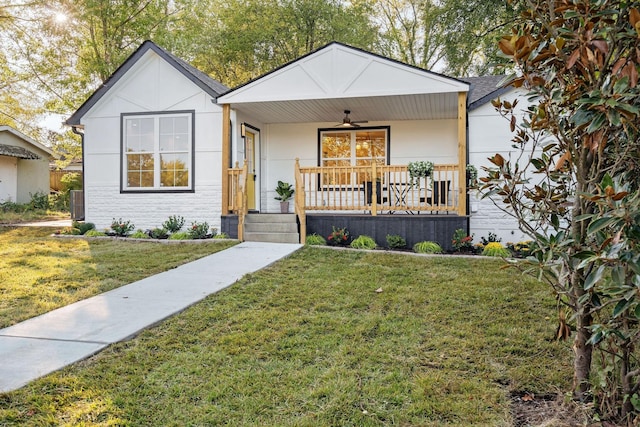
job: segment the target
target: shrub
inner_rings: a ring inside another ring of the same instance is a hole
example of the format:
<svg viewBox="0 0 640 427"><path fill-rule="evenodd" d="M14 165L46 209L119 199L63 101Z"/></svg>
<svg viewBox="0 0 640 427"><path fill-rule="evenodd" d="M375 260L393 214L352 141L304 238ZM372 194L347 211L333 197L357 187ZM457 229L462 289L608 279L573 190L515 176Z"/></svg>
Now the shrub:
<svg viewBox="0 0 640 427"><path fill-rule="evenodd" d="M83 222L73 221L72 223L72 227L78 229L81 235L85 235L88 231L93 230L95 229L95 225L93 223L89 222Z"/></svg>
<svg viewBox="0 0 640 427"><path fill-rule="evenodd" d="M185 223L185 219L181 216L179 216L173 215L175 216L170 216L167 221L166 221L162 224L164 229L165 229L169 232L174 233L178 232L183 227Z"/></svg>
<svg viewBox="0 0 640 427"><path fill-rule="evenodd" d="M149 234L145 232L142 230L136 230L134 233L129 236L129 237L133 238L142 239L148 239L150 238Z"/></svg>
<svg viewBox="0 0 640 427"><path fill-rule="evenodd" d="M28 205L29 208L32 209L47 210L49 207L49 195L43 192L39 191L34 194L29 193L31 199Z"/></svg>
<svg viewBox="0 0 640 427"><path fill-rule="evenodd" d="M59 234L68 235L81 235L80 231L78 228L72 227L67 227L63 229L61 229Z"/></svg>
<svg viewBox="0 0 640 427"><path fill-rule="evenodd" d="M431 254L437 254L442 253L442 248L438 243L430 241L423 241L415 244L413 247L414 252L418 253Z"/></svg>
<svg viewBox="0 0 640 427"><path fill-rule="evenodd" d="M164 228L155 228L149 231L149 235L151 238L158 239L167 239L169 236L168 230Z"/></svg>
<svg viewBox="0 0 640 427"><path fill-rule="evenodd" d="M402 249L406 247L407 246L407 242L406 241L402 236L398 235L387 235L386 238L387 244L390 249Z"/></svg>
<svg viewBox="0 0 640 427"><path fill-rule="evenodd" d="M87 237L95 237L106 236L106 233L93 229L89 230L84 234Z"/></svg>
<svg viewBox="0 0 640 427"><path fill-rule="evenodd" d="M216 239L229 239L229 237L226 233L222 232L221 233L217 233L213 235L213 238ZM213 230L215 230L214 228Z"/></svg>
<svg viewBox="0 0 640 427"><path fill-rule="evenodd" d="M468 236L464 229L456 229L453 235L452 241L452 245L455 251L469 251L473 250L473 236Z"/></svg>
<svg viewBox="0 0 640 427"><path fill-rule="evenodd" d="M174 233L169 236L169 240L187 240L191 239L190 233L185 231L181 231Z"/></svg>
<svg viewBox="0 0 640 427"><path fill-rule="evenodd" d="M206 239L209 235L209 226L207 222L199 223L194 221L190 227L188 231L189 235L191 239Z"/></svg>
<svg viewBox="0 0 640 427"><path fill-rule="evenodd" d="M507 257L511 256L509 250L504 247L500 242L489 242L484 248L482 254L486 256L501 257Z"/></svg>
<svg viewBox="0 0 640 427"><path fill-rule="evenodd" d="M1 203L0 204L0 210L4 212L14 212L19 213L23 212L27 210L26 206L15 203L9 200L6 201Z"/></svg>
<svg viewBox="0 0 640 427"><path fill-rule="evenodd" d="M78 190L82 189L82 177L80 173L74 173L68 173L62 176L60 181L61 185L60 191L52 195L51 195L49 203L52 208L62 211L68 210L70 205L70 190Z"/></svg>
<svg viewBox="0 0 640 427"><path fill-rule="evenodd" d="M533 249L533 241L522 241L514 244L512 243L507 243L506 246L513 256L521 258L525 258L529 256Z"/></svg>
<svg viewBox="0 0 640 427"><path fill-rule="evenodd" d="M111 225L111 229L115 234L117 236L126 237L134 230L135 226L129 221L123 221L121 217L116 221L114 218Z"/></svg>
<svg viewBox="0 0 640 427"><path fill-rule="evenodd" d="M327 244L326 240L321 236L315 233L312 234L307 236L305 244L308 245L316 245L323 246Z"/></svg>
<svg viewBox="0 0 640 427"><path fill-rule="evenodd" d="M345 228L337 228L333 226L332 229L334 230L329 235L327 239L328 244L336 246L345 246L349 244L349 239L350 235L349 231Z"/></svg>
<svg viewBox="0 0 640 427"><path fill-rule="evenodd" d="M374 239L369 236L365 235L360 235L355 239L351 242L350 247L357 249L366 249L371 250L376 248L376 243Z"/></svg>
<svg viewBox="0 0 640 427"><path fill-rule="evenodd" d="M501 242L502 239L497 237L497 235L489 231L487 239L483 236L482 238L481 236L481 243L483 247L488 245L489 243L494 242Z"/></svg>

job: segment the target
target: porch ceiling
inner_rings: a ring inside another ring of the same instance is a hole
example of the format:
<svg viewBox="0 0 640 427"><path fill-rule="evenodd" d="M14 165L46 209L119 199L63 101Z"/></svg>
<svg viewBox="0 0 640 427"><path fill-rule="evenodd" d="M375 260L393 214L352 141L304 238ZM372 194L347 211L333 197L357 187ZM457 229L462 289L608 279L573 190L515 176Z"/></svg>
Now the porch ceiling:
<svg viewBox="0 0 640 427"><path fill-rule="evenodd" d="M350 116L353 121L364 120L371 122L407 120L422 120L455 119L458 113L457 106L457 93L437 93L435 94L421 94L374 97L342 98L254 102L238 103L232 103L230 107L265 124L276 123L332 122L340 123L344 115L344 110L351 110Z"/></svg>

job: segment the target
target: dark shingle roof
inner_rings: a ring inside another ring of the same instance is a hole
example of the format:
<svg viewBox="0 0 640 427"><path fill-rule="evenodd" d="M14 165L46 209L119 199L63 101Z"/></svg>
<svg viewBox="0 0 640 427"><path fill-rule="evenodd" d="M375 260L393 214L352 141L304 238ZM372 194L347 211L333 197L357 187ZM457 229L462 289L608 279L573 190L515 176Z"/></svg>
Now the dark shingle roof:
<svg viewBox="0 0 640 427"><path fill-rule="evenodd" d="M472 110L481 106L511 89L511 87L504 87L504 83L506 76L502 75L495 76L467 77L460 79L470 84L471 84L470 91L468 98L468 110Z"/></svg>
<svg viewBox="0 0 640 427"><path fill-rule="evenodd" d="M214 98L227 91L227 87L189 64L185 61L177 57L150 41L145 41L140 47L127 58L124 62L66 121L66 125L80 125L81 118L102 98L119 79L123 77L126 73L148 50L152 50L204 91Z"/></svg>
<svg viewBox="0 0 640 427"><path fill-rule="evenodd" d="M0 144L0 155L5 156L14 157L22 159L26 159L33 160L40 159L41 157L25 148L21 147L3 144Z"/></svg>
<svg viewBox="0 0 640 427"><path fill-rule="evenodd" d="M212 90L216 93L216 97L229 90L229 88L220 82L210 77L210 76L196 68L184 60L176 56L169 52L164 51L167 56L171 58L196 80L202 83Z"/></svg>

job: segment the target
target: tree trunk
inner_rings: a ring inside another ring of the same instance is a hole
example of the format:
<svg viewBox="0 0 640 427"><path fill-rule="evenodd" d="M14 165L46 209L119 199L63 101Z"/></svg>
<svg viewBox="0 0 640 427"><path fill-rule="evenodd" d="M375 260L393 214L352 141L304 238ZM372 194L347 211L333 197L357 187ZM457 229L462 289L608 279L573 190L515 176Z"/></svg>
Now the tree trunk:
<svg viewBox="0 0 640 427"><path fill-rule="evenodd" d="M622 353L621 362L621 369L620 374L622 389L622 394L624 398L623 402L621 414L624 420L632 414L634 408L631 399L633 391L631 378L629 374L631 363L631 358L633 354L631 341L627 338L621 346ZM629 327L627 319L623 320L623 331L624 336L629 336ZM631 420L627 418L627 424L631 426Z"/></svg>
<svg viewBox="0 0 640 427"><path fill-rule="evenodd" d="M574 369L573 390L574 400L583 401L587 398L590 387L589 383L593 348L588 342L591 337L590 327L594 321L591 313L592 305L590 299L582 302L582 298L588 291L584 291L585 273L576 269L575 266L570 266L570 301L573 306L576 320L576 334L573 347L574 355ZM592 194L589 181L593 159L587 145L588 140L586 136L576 154L576 195L573 207L573 213L574 217L584 214L593 213L593 203L589 203L586 199L577 195L584 194ZM581 248L586 246L587 236L587 224L582 221L572 221L571 232L576 246Z"/></svg>
<svg viewBox="0 0 640 427"><path fill-rule="evenodd" d="M574 303L576 308L575 312L576 322L576 334L573 345L574 357L574 369L573 390L574 400L583 401L587 398L590 387L589 380L591 367L593 346L587 343L591 337L591 332L589 328L591 326L593 319L589 309L591 304L584 305L579 303L580 297L585 294L583 287L584 280L578 272L574 272L571 276Z"/></svg>

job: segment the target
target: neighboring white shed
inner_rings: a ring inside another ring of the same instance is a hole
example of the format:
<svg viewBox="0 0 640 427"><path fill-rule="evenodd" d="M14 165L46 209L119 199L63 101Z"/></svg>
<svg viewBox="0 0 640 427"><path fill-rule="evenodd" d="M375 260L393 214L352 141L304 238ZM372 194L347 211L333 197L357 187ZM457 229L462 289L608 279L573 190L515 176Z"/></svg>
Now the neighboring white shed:
<svg viewBox="0 0 640 427"><path fill-rule="evenodd" d="M0 127L0 203L9 201L19 203L28 203L34 194L39 193L49 194L49 162L54 157L50 149L11 127L5 125Z"/></svg>

